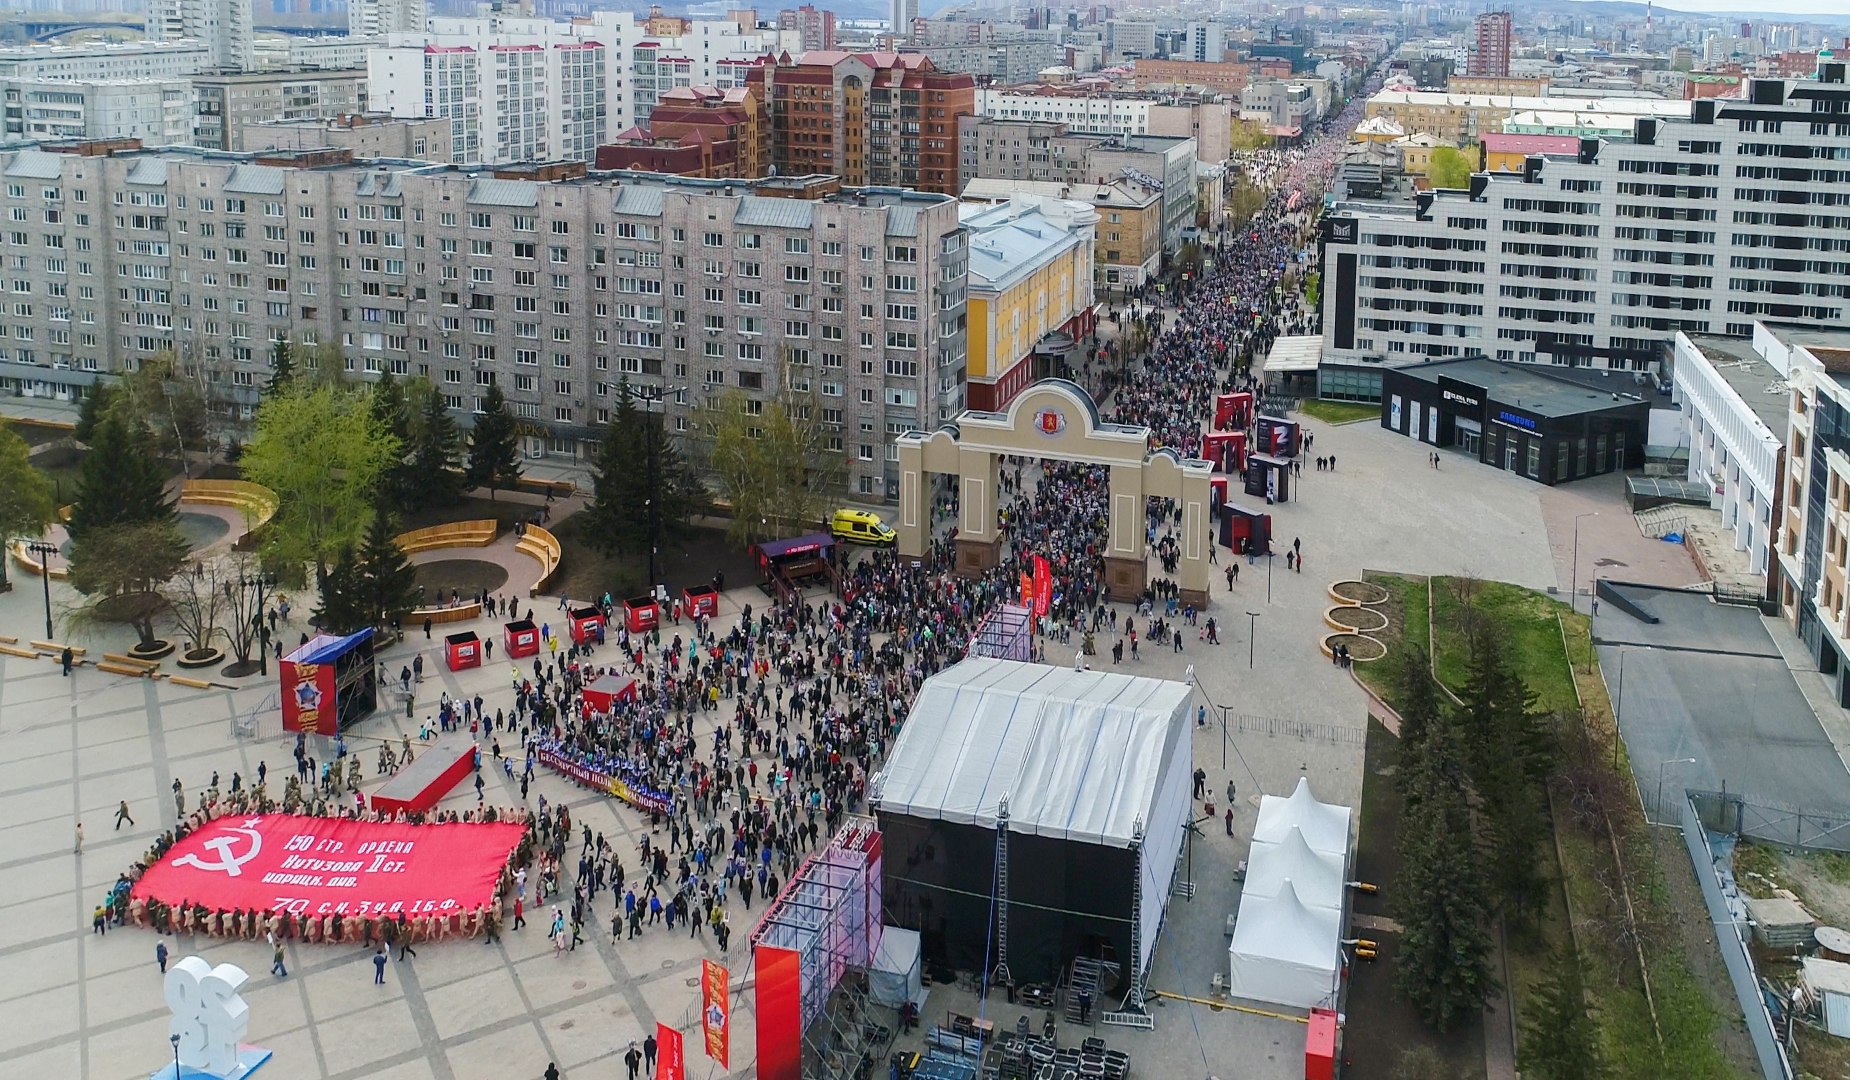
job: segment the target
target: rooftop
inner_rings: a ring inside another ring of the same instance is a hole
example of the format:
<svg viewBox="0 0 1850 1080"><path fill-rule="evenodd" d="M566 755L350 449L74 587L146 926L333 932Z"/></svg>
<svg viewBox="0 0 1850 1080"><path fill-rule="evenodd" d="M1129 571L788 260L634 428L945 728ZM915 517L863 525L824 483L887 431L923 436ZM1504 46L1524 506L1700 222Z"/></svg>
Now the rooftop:
<svg viewBox="0 0 1850 1080"><path fill-rule="evenodd" d="M1266 358L1263 371L1270 372L1312 371L1318 367L1321 354L1323 339L1321 334L1284 336L1275 340Z"/></svg>
<svg viewBox="0 0 1850 1080"><path fill-rule="evenodd" d="M1490 398L1543 417L1565 417L1644 403L1634 394L1609 393L1554 376L1536 365L1505 363L1477 356L1453 359L1431 360L1404 366L1400 370L1413 377L1436 384L1441 375L1483 388Z"/></svg>
<svg viewBox="0 0 1850 1080"><path fill-rule="evenodd" d="M1006 202L1013 194L1020 193L1058 200L1072 200L1100 206L1142 208L1159 202L1162 194L1128 179L1109 184L1070 183L1056 181L1028 181L993 178L973 178L965 187L962 194L967 201Z"/></svg>
<svg viewBox="0 0 1850 1080"><path fill-rule="evenodd" d="M1755 352L1748 338L1686 333L1689 342L1700 351L1717 373L1742 399L1758 419L1782 441L1786 430L1789 387L1778 371Z"/></svg>
<svg viewBox="0 0 1850 1080"><path fill-rule="evenodd" d="M977 286L1003 290L1049 263L1053 258L1082 243L1077 228L1097 222L1097 215L1090 208L1076 203L1027 195L993 207L966 203L959 207L961 224L970 232L968 272ZM1090 216L1091 222L1083 221L1081 215Z"/></svg>

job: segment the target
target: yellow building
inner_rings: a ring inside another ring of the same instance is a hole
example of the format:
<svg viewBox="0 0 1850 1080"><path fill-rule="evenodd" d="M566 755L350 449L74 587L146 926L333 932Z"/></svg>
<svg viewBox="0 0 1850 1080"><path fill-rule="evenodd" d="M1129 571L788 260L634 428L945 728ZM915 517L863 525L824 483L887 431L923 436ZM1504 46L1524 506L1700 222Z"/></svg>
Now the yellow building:
<svg viewBox="0 0 1850 1080"><path fill-rule="evenodd" d="M966 204L960 208L961 224L968 233L967 309L969 325L966 406L974 410L1000 410L1028 384L1051 373L1055 363L1095 327L1093 263L1099 212L1085 203L1019 194L1003 205Z"/></svg>
<svg viewBox="0 0 1850 1080"><path fill-rule="evenodd" d="M1101 288L1123 292L1139 288L1159 274L1162 255L1162 192L1128 177L1120 177L1106 184L1095 184L979 178L968 181L961 196L963 202L997 205L1023 194L1086 204L1096 212L1095 281Z"/></svg>

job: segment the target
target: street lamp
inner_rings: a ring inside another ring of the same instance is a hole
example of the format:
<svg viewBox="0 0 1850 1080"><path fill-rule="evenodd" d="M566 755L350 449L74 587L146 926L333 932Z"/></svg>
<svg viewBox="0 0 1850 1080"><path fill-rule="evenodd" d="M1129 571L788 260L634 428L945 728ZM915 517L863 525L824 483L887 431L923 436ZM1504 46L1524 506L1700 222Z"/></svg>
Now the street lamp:
<svg viewBox="0 0 1850 1080"><path fill-rule="evenodd" d="M1582 518L1590 516L1598 516L1599 512L1595 511L1579 514L1574 519L1574 529L1572 575L1572 579L1570 583L1570 608L1577 613L1577 602L1578 580L1577 572L1578 550L1578 523Z"/></svg>
<svg viewBox="0 0 1850 1080"><path fill-rule="evenodd" d="M59 548L47 541L39 540L27 544L27 550L38 555L45 599L46 640L53 640L54 636L49 590L49 584L51 576L51 568L49 564L49 556L57 552Z"/></svg>
<svg viewBox="0 0 1850 1080"><path fill-rule="evenodd" d="M638 387L637 398L642 404L643 412L649 419L645 421L645 439L648 457L647 465L648 497L645 501L649 539L649 566L648 589L652 595L657 585L657 561L661 531L658 450L658 439L665 435L665 431L657 432L653 404L663 404L662 425L665 430L666 394L670 392L680 393L686 390L687 386L667 387Z"/></svg>
<svg viewBox="0 0 1850 1080"><path fill-rule="evenodd" d="M172 1045L174 1056L174 1080L180 1080L181 1070L179 1055L179 1044L182 1037L178 1034L172 1034L170 1037L170 1044Z"/></svg>
<svg viewBox="0 0 1850 1080"><path fill-rule="evenodd" d="M1268 537L1267 566L1267 601L1268 605L1272 602L1271 595L1271 580L1272 564L1274 553L1269 549L1270 542Z"/></svg>
<svg viewBox="0 0 1850 1080"><path fill-rule="evenodd" d="M1254 658L1256 645L1256 620L1262 613L1248 611L1249 619L1249 671L1253 668L1255 662Z"/></svg>
<svg viewBox="0 0 1850 1080"><path fill-rule="evenodd" d="M269 631L264 621L265 612L264 589L269 588L274 589L278 583L275 573L258 573L253 575L240 575L238 582L240 588L255 588L257 593L256 602L252 618L258 639L260 675L267 676L267 656L269 637Z"/></svg>
<svg viewBox="0 0 1850 1080"><path fill-rule="evenodd" d="M1662 795L1665 766L1669 764L1678 764L1695 763L1696 759L1689 758L1671 759L1659 763L1659 772L1657 786L1657 792L1655 808L1659 818L1663 817Z"/></svg>

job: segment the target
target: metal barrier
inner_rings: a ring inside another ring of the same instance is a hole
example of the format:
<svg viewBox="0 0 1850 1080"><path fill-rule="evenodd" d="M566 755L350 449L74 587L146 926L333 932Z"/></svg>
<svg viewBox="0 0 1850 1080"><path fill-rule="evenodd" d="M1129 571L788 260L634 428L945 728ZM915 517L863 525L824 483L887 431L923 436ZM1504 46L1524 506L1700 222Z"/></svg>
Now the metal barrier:
<svg viewBox="0 0 1850 1080"><path fill-rule="evenodd" d="M1732 792L1689 790L1686 797L1700 820L1711 831L1728 835L1743 836L1789 847L1850 852L1850 807L1798 807L1762 797Z"/></svg>
<svg viewBox="0 0 1850 1080"><path fill-rule="evenodd" d="M1335 745L1364 745L1366 731L1329 724L1281 719L1231 713L1227 716L1229 727L1243 734L1255 734Z"/></svg>

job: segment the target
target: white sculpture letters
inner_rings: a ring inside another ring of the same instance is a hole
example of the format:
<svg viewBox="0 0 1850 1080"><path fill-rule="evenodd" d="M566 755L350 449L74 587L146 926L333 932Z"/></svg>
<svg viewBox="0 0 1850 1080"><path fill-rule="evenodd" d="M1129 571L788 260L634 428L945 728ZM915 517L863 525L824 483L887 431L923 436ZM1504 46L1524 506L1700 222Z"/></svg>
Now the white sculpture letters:
<svg viewBox="0 0 1850 1080"><path fill-rule="evenodd" d="M249 976L231 964L212 966L198 956L189 956L178 961L167 972L164 984L164 998L173 1015L169 1034L178 1037L178 1059L181 1066L224 1076L240 1074L239 1046L248 1029L248 1006L237 992Z"/></svg>

